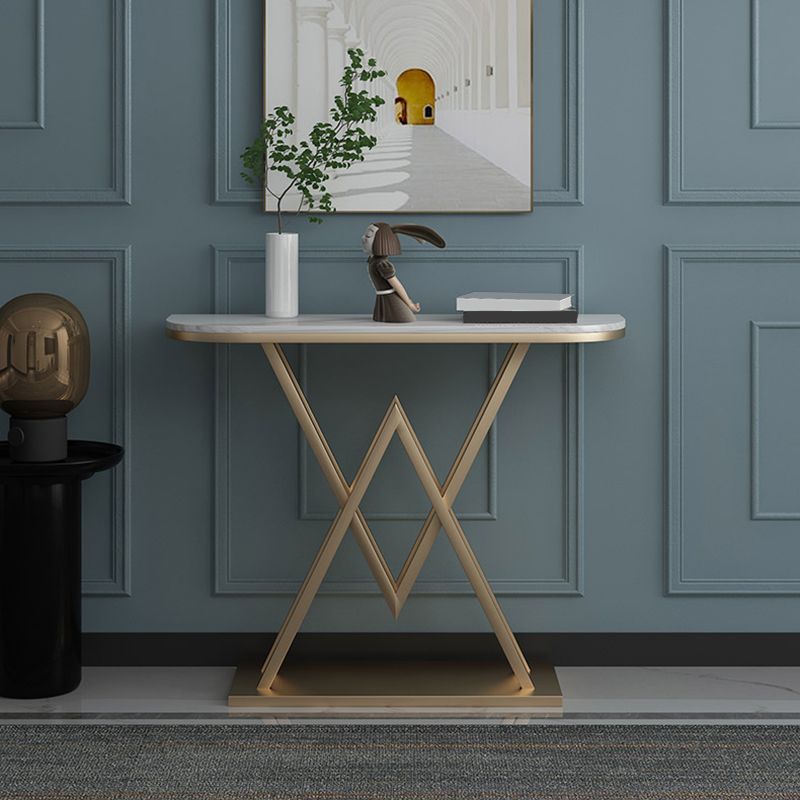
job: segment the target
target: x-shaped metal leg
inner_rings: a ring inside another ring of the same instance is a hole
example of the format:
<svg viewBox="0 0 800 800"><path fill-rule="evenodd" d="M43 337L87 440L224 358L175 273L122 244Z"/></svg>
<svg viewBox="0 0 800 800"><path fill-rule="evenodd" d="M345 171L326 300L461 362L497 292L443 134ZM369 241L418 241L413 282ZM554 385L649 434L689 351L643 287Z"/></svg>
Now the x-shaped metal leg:
<svg viewBox="0 0 800 800"><path fill-rule="evenodd" d="M297 595L263 666L258 688L261 693L269 691L347 530L351 529L386 600L396 617L407 599L441 527L446 533L489 621L521 689L534 691L530 669L453 510L453 505L530 345L519 343L511 345L443 485L439 481L397 397L391 403L352 484L348 484L314 415L309 403L280 346L266 342L262 347L339 505L339 509ZM359 506L395 432L397 433L433 506L396 581Z"/></svg>

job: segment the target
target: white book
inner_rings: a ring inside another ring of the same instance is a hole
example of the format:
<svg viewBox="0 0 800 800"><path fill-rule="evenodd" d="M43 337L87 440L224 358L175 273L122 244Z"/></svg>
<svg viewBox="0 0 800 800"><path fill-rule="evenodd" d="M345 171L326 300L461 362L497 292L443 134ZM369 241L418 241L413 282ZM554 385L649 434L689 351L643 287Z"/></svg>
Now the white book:
<svg viewBox="0 0 800 800"><path fill-rule="evenodd" d="M573 295L564 294L492 292L474 292L457 297L456 311L517 311L522 312L545 311L557 311L566 310L572 307Z"/></svg>

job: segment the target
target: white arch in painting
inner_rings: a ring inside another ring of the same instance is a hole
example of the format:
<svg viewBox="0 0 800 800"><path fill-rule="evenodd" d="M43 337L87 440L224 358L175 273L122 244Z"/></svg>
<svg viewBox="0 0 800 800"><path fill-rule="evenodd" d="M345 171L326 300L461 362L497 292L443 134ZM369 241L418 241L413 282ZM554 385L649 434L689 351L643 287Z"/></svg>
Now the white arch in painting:
<svg viewBox="0 0 800 800"><path fill-rule="evenodd" d="M455 74L462 50L469 47L471 36L478 24L473 9L467 0L436 0L432 2L421 2L413 0L400 4L386 0L371 0L362 16L362 30L377 55L382 56L389 71L396 74L410 67L417 66L427 69L438 83L445 84L451 75ZM454 10L459 6L466 14L460 15Z"/></svg>

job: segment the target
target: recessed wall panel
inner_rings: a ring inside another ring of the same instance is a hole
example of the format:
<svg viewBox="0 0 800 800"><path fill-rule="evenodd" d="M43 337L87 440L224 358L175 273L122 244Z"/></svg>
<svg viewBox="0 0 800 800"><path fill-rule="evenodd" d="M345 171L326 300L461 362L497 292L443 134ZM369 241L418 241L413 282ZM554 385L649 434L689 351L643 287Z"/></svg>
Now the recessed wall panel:
<svg viewBox="0 0 800 800"><path fill-rule="evenodd" d="M126 203L130 201L130 0L75 0L69 3L48 3L45 27L38 33L47 39L41 59L46 90L42 103L47 106L47 125L41 130L9 130L0 125L0 203ZM13 71L36 75L27 63L31 58L21 53L13 58ZM14 44L14 54L23 45Z"/></svg>
<svg viewBox="0 0 800 800"><path fill-rule="evenodd" d="M791 123L798 108L792 64L797 60L795 49L782 57L787 38L797 34L798 15L796 4L774 0L669 0L668 93L668 203L746 204L751 203L800 203L800 162L795 155L800 144L800 133L792 123L779 130L766 130L781 125L760 125L762 103L767 105L765 121L775 115ZM763 25L783 29L779 35L766 38L760 33Z"/></svg>
<svg viewBox="0 0 800 800"><path fill-rule="evenodd" d="M578 433L580 351L575 347L533 348L455 507L497 592L508 594L573 594L580 591L580 443ZM290 411L259 348L222 348L218 351L216 491L217 592L228 594L270 594L297 590L303 574L288 575L286 565L308 564L320 542L321 525L336 511L312 454L306 449ZM346 476L351 479L395 391L399 395L441 480L445 478L489 386L489 373L502 355L484 346L349 346L287 347L288 354ZM578 293L580 251L530 248L491 252L451 247L441 255L419 250L407 253L403 266L408 275L432 268L457 273L466 290L477 289L487 269L493 269L499 289L526 286ZM396 447L381 466L362 506L391 567L398 572L429 509L412 469ZM362 256L354 249L307 251L301 259L301 292L308 314L332 305L353 313L356 298L369 308L374 294L363 290ZM263 300L263 252L244 248L220 248L217 252L217 309L256 313ZM469 586L444 539L437 543L417 589L436 594L470 593ZM348 537L323 590L338 593L375 593L374 583L358 550ZM426 296L426 308L432 313L447 311L452 302L446 282ZM309 288L336 269L339 277L327 299L315 298Z"/></svg>
<svg viewBox="0 0 800 800"><path fill-rule="evenodd" d="M790 487L797 484L800 423L790 412L788 393L798 390L800 381L790 359L800 343L793 326L800 323L796 300L800 293L800 251L785 248L757 249L718 248L705 250L675 248L668 252L669 298L669 382L668 403L669 481L668 485L669 591L673 593L721 594L800 593L795 565L800 555L800 518L758 518L751 504L754 485L767 507L795 509ZM751 451L753 444L763 452L755 462L758 475L752 473Z"/></svg>
<svg viewBox="0 0 800 800"><path fill-rule="evenodd" d="M584 0L536 0L533 5L535 30L548 30L548 35L535 42L533 58L536 89L534 96L534 205L582 204L583 200L583 30ZM261 43L248 33L262 28L263 12L261 0L216 0L216 130L215 153L215 201L223 203L261 202L261 193L242 179L239 155L257 132L262 109L250 100L260 92L262 68Z"/></svg>
<svg viewBox="0 0 800 800"><path fill-rule="evenodd" d="M800 393L800 320L793 322L772 322L754 321L751 325L751 412L752 444L751 465L753 518L765 520L800 520L800 494L798 490L798 466L800 462L800 425L797 400Z"/></svg>
<svg viewBox="0 0 800 800"><path fill-rule="evenodd" d="M0 129L41 129L44 125L44 0L6 0L2 7L2 23L0 27L0 75L4 76L3 89L0 93Z"/></svg>
<svg viewBox="0 0 800 800"><path fill-rule="evenodd" d="M85 400L68 416L69 438L115 442L127 448L124 462L112 470L97 474L83 484L83 594L121 595L130 593L130 571L129 480L132 451L129 435L130 383L128 378L129 358L129 253L127 249L112 250L77 247L41 248L18 248L0 247L0 272L3 278L0 290L0 304L20 294L39 292L59 294L74 303L86 319L90 335L91 357L91 377Z"/></svg>
<svg viewBox="0 0 800 800"><path fill-rule="evenodd" d="M800 94L797 90L797 79L800 72L800 49L797 45L800 31L800 4L792 0L752 0L752 83L753 127L765 129L800 129Z"/></svg>

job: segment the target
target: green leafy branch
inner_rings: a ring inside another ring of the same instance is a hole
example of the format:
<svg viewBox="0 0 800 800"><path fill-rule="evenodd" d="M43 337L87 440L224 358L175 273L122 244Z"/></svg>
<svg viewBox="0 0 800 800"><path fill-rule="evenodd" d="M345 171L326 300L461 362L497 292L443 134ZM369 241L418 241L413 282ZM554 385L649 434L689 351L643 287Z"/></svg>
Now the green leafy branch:
<svg viewBox="0 0 800 800"><path fill-rule="evenodd" d="M376 121L378 108L386 103L382 97L370 94L367 89L355 90L357 80L367 85L386 75L373 58L366 60L362 49L348 49L349 62L340 81L341 93L335 97L329 120L315 124L307 138L298 143L294 142L296 118L287 106L278 106L262 121L258 137L240 155L243 165L242 177L251 185L258 184L276 201L278 232L283 233L283 204L290 192L295 191L301 196L296 214L306 211L334 212L333 199L326 186L333 171L346 169L355 163L364 160L364 154L377 145L377 139L364 131L363 124ZM281 173L286 179L284 188L276 189L270 182L270 173ZM322 218L311 215L309 221L321 224Z"/></svg>

